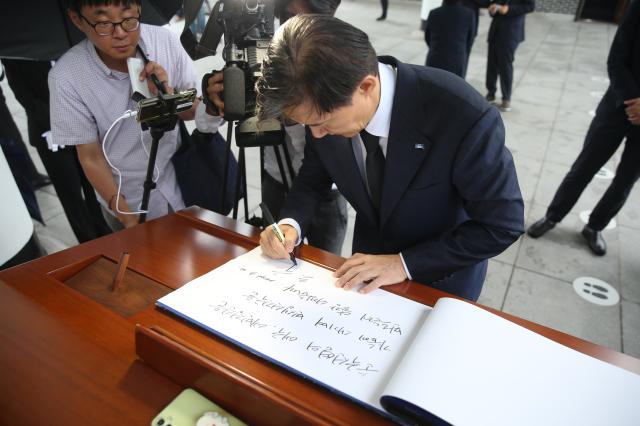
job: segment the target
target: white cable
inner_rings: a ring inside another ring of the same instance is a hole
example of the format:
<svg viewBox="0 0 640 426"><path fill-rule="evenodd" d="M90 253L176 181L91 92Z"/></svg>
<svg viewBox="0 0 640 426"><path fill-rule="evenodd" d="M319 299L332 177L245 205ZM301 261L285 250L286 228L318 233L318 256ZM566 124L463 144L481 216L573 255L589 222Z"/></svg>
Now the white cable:
<svg viewBox="0 0 640 426"><path fill-rule="evenodd" d="M111 168L117 172L118 178L118 188L116 196L116 203L115 207L117 212L121 214L128 214L133 215L137 214L148 213L148 210L140 210L133 212L124 212L119 209L119 199L121 191L122 181L122 174L120 170L112 164L106 152L106 145L109 134L116 124L125 119L136 116L137 111L127 110L124 114L116 119L111 125L105 134L102 144L102 149L105 159ZM143 135L141 129L140 134L140 141L147 156L150 156L143 142ZM159 173L156 165L154 168L158 177ZM157 181L157 176L155 182Z"/></svg>

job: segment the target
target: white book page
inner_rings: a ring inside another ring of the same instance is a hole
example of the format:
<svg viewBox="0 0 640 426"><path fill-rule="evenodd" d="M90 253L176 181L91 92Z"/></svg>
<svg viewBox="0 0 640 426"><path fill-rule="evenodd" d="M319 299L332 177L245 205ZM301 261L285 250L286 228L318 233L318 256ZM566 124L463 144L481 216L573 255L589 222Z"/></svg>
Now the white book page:
<svg viewBox="0 0 640 426"><path fill-rule="evenodd" d="M256 248L185 285L159 300L157 304L232 340L281 364L356 399L378 408L380 395L390 375L432 308L382 290L365 295L337 288L331 271L298 259L299 267L289 270L292 262L268 259Z"/></svg>
<svg viewBox="0 0 640 426"><path fill-rule="evenodd" d="M573 350L475 306L455 299L444 298L439 300L394 375L384 393L412 402L452 424L459 425L640 425L640 376Z"/></svg>

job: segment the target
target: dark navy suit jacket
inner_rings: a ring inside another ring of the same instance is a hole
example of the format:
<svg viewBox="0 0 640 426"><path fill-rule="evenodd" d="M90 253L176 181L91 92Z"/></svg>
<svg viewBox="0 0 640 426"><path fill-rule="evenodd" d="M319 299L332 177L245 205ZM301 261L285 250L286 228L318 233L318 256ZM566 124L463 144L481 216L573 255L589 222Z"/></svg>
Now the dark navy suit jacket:
<svg viewBox="0 0 640 426"><path fill-rule="evenodd" d="M523 203L511 154L504 146L504 127L497 109L491 106L470 86L455 75L433 68L404 64L391 57L380 57L379 61L395 66L397 77L386 157L384 180L380 211L376 211L368 195L365 182L359 171L350 138L329 135L317 140L308 131L304 162L281 211L281 217L295 218L301 226L303 235L314 215L316 205L329 191L333 182L357 212L352 251L371 254L389 254L401 252L413 279L468 299L477 300L487 271L487 259L501 253L523 233Z"/></svg>
<svg viewBox="0 0 640 426"><path fill-rule="evenodd" d="M476 25L474 13L468 8L459 4L447 4L430 11L425 28L425 40L429 48L426 65L449 71L463 78L465 77L469 54L475 37Z"/></svg>
<svg viewBox="0 0 640 426"><path fill-rule="evenodd" d="M525 15L535 10L535 0L499 0L492 3L507 4L509 8L508 12L504 15L498 14L494 15L490 27L487 41L499 44L503 44L512 46L516 46L525 39Z"/></svg>
<svg viewBox="0 0 640 426"><path fill-rule="evenodd" d="M475 20L474 38L477 34L477 30L479 21L479 10L481 7L486 8L490 4L490 0L461 0L459 3L473 11Z"/></svg>
<svg viewBox="0 0 640 426"><path fill-rule="evenodd" d="M611 89L615 97L616 106L619 107L623 106L623 101L640 97L640 0L634 0L631 4L617 31L610 49L608 60L608 72L611 83Z"/></svg>

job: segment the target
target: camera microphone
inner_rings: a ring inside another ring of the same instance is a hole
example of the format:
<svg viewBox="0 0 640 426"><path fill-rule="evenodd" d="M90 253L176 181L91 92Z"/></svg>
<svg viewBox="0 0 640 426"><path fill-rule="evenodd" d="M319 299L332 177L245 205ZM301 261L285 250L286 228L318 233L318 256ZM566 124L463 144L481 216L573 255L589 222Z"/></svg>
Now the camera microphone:
<svg viewBox="0 0 640 426"><path fill-rule="evenodd" d="M245 71L236 64L231 62L223 71L224 85L224 110L225 118L229 121L236 121L243 120L246 114L245 109L245 93L246 89L245 84Z"/></svg>

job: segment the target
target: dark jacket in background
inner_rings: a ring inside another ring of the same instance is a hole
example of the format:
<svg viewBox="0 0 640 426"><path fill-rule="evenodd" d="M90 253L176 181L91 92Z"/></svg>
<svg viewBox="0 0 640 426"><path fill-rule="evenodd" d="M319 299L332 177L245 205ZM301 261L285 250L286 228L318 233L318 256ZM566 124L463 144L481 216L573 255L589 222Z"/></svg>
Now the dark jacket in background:
<svg viewBox="0 0 640 426"><path fill-rule="evenodd" d="M640 97L640 31L638 27L640 24L640 0L634 0L630 5L628 10L617 31L612 44L607 62L611 88L615 97L616 106L622 106L624 101Z"/></svg>
<svg viewBox="0 0 640 426"><path fill-rule="evenodd" d="M474 14L470 9L460 4L446 4L430 11L425 28L425 40L429 48L425 65L449 71L465 79L469 53L475 37L476 25Z"/></svg>
<svg viewBox="0 0 640 426"><path fill-rule="evenodd" d="M512 46L516 46L525 39L525 15L535 10L535 0L500 0L492 3L505 4L509 5L509 10L505 15L497 14L493 16L492 22L489 30L488 39L489 43L506 44Z"/></svg>
<svg viewBox="0 0 640 426"><path fill-rule="evenodd" d="M479 8L487 8L491 1L489 0L460 0L460 4L470 9L474 14L475 24L474 37L477 36L479 20Z"/></svg>

